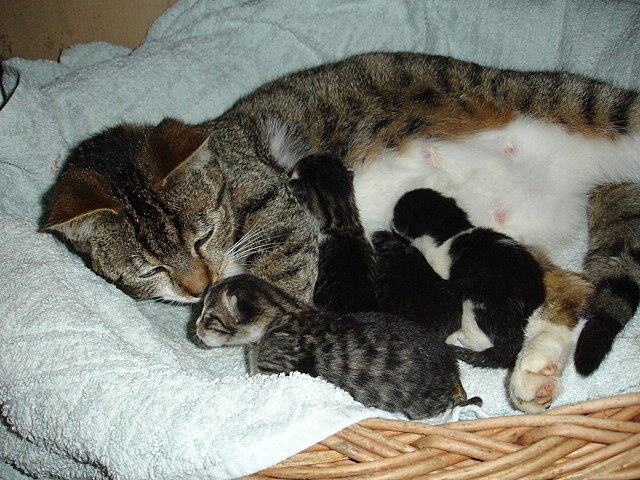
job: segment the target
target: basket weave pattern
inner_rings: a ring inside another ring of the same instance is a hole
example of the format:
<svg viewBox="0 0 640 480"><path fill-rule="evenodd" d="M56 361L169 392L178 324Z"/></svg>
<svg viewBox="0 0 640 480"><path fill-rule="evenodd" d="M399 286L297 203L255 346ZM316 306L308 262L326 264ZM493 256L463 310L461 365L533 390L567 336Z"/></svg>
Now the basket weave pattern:
<svg viewBox="0 0 640 480"><path fill-rule="evenodd" d="M466 479L606 479L640 479L640 392L562 406L538 415L519 415L458 422L435 426L414 422L396 420L368 419L346 428L298 454L272 467L245 478L253 480L278 478L285 479L407 479L416 478L457 480Z"/></svg>

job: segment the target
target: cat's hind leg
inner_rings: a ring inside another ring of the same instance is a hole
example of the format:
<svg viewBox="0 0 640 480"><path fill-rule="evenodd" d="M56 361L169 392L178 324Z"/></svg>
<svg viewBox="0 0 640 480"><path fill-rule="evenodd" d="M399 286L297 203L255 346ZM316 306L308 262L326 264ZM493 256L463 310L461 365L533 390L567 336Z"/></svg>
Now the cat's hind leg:
<svg viewBox="0 0 640 480"><path fill-rule="evenodd" d="M508 388L509 396L514 406L526 412L537 413L545 410L559 393L561 386L561 377L574 345L573 330L592 290L592 285L578 274L547 264L545 268L545 303L534 311L527 324L523 346L517 358L515 366L508 379Z"/></svg>

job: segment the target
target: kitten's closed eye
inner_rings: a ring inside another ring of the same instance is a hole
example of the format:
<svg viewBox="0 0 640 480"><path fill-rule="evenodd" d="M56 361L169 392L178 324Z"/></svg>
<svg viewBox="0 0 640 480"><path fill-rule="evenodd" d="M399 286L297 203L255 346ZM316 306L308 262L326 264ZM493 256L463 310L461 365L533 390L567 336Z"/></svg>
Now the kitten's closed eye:
<svg viewBox="0 0 640 480"><path fill-rule="evenodd" d="M225 324L223 320L217 315L211 312L206 312L202 319L202 324L203 328L214 331L220 333L226 334L230 334L235 333L236 329L231 325Z"/></svg>

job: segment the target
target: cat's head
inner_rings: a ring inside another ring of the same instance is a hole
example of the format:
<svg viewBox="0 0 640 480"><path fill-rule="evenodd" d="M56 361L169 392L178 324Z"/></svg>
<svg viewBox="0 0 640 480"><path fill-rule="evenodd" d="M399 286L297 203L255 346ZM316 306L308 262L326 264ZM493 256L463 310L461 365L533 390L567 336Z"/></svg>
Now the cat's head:
<svg viewBox="0 0 640 480"><path fill-rule="evenodd" d="M44 230L62 235L87 261L93 270L135 296L185 302L195 302L202 298L208 286L220 278L229 261L227 253L234 240L234 219L224 179L216 160L211 157L206 134L177 120L166 119L156 126L124 124L104 131L82 142L70 155L50 196L49 210L44 219Z"/></svg>
<svg viewBox="0 0 640 480"><path fill-rule="evenodd" d="M230 277L210 287L205 297L202 311L196 322L196 334L207 346L216 347L227 345L244 345L259 341L268 326L277 316L281 316L283 304L279 301L288 297L263 279L247 274L242 274Z"/></svg>
<svg viewBox="0 0 640 480"><path fill-rule="evenodd" d="M357 217L353 191L353 172L347 170L339 159L333 156L325 154L318 154L305 157L297 162L291 171L287 186L289 190L298 201L304 207L319 221L321 226L327 228L334 228L350 224L354 216Z"/></svg>

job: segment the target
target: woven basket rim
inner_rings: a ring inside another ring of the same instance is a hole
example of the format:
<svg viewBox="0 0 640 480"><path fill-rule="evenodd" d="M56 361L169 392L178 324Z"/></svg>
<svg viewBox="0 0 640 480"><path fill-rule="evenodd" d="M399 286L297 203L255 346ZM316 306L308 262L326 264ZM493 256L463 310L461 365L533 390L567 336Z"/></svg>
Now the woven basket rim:
<svg viewBox="0 0 640 480"><path fill-rule="evenodd" d="M640 393L628 393L570 404L551 409L543 413L493 417L434 425L414 421L368 418L344 429L276 465L244 478L253 480L276 478L299 479L330 479L343 478L366 479L399 479L416 478L453 480L483 478L518 479L577 478L594 479L640 479Z"/></svg>

